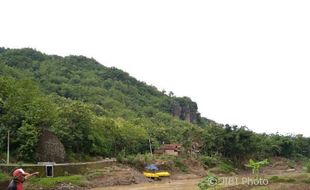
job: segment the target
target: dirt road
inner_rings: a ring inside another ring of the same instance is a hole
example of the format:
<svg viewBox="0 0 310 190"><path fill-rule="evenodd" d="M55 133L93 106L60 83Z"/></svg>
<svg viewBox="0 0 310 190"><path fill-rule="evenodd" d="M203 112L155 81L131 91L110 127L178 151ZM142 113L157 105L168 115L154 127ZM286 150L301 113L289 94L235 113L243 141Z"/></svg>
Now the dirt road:
<svg viewBox="0 0 310 190"><path fill-rule="evenodd" d="M198 188L197 184L199 183L200 179L187 179L185 180L177 180L162 182L140 184L130 185L117 186L100 188L95 188L91 190L198 190Z"/></svg>

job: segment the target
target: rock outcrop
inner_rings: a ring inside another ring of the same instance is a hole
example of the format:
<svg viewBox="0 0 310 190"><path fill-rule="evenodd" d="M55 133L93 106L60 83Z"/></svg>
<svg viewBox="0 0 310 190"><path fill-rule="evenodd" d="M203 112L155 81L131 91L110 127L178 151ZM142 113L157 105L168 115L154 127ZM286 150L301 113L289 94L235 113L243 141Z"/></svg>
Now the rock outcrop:
<svg viewBox="0 0 310 190"><path fill-rule="evenodd" d="M38 152L38 161L43 162L55 162L60 163L64 162L65 158L65 149L63 145L56 135L55 135L51 132L47 130L43 130L41 136L40 136Z"/></svg>
<svg viewBox="0 0 310 190"><path fill-rule="evenodd" d="M184 97L180 98L174 98L171 104L171 111L173 116L180 119L185 120L192 123L196 123L198 118L200 117L200 113L199 115L198 110L197 104L187 97Z"/></svg>

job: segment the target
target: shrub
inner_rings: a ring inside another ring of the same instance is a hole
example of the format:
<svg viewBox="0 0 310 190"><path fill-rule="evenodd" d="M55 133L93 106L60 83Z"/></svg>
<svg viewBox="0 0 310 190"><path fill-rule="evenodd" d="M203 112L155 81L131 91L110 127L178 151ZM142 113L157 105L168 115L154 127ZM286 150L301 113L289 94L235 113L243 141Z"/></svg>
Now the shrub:
<svg viewBox="0 0 310 190"><path fill-rule="evenodd" d="M272 176L270 179L271 182L286 183L292 183L296 182L296 179L286 177Z"/></svg>
<svg viewBox="0 0 310 190"><path fill-rule="evenodd" d="M184 163L184 162L181 158L177 157L176 156L174 160L173 160L176 167L180 169L180 171L185 172L187 172L188 168L187 167Z"/></svg>
<svg viewBox="0 0 310 190"><path fill-rule="evenodd" d="M10 179L10 176L8 174L0 172L0 183L2 181L6 181Z"/></svg>
<svg viewBox="0 0 310 190"><path fill-rule="evenodd" d="M225 173L229 173L235 171L234 167L231 163L225 162L220 162L218 166L220 172Z"/></svg>
<svg viewBox="0 0 310 190"><path fill-rule="evenodd" d="M291 169L296 167L296 162L293 160L289 160L288 163L288 167L291 168Z"/></svg>
<svg viewBox="0 0 310 190"><path fill-rule="evenodd" d="M123 156L125 155L120 154L117 158L118 161L122 163L130 165L141 170L143 170L146 165L152 163L154 158L153 157L151 154L145 154L129 155Z"/></svg>
<svg viewBox="0 0 310 190"><path fill-rule="evenodd" d="M252 169L252 173L254 174L258 174L260 170L261 167L265 165L268 165L269 163L267 159L266 159L262 161L258 161L256 162L251 159L250 159L248 163L248 164L245 165L245 166L250 168Z"/></svg>
<svg viewBox="0 0 310 190"><path fill-rule="evenodd" d="M210 188L215 188L215 187L218 183L218 177L214 175L208 175L199 182L198 186L200 190L208 190Z"/></svg>
<svg viewBox="0 0 310 190"><path fill-rule="evenodd" d="M203 156L201 157L200 158L200 159L202 162L205 168L208 168L216 166L218 163L219 165L219 158L211 156Z"/></svg>
<svg viewBox="0 0 310 190"><path fill-rule="evenodd" d="M308 161L305 165L306 170L309 174L310 172L310 161Z"/></svg>
<svg viewBox="0 0 310 190"><path fill-rule="evenodd" d="M303 184L304 183L310 184L310 179L306 179L302 180Z"/></svg>

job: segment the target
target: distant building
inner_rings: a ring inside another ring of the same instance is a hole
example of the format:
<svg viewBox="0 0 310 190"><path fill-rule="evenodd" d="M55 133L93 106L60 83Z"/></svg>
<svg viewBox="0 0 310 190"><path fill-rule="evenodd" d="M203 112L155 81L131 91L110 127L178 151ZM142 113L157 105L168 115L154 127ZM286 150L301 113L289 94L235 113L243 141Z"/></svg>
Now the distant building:
<svg viewBox="0 0 310 190"><path fill-rule="evenodd" d="M153 153L158 154L164 154L178 156L181 151L181 149L182 145L180 144L165 144L159 149L154 151L156 152Z"/></svg>

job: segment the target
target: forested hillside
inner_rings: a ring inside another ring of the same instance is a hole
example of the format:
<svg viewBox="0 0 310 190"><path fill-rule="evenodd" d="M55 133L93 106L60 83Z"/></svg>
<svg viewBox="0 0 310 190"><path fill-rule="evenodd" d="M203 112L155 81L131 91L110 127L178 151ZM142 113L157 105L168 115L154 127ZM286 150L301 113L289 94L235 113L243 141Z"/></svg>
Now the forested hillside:
<svg viewBox="0 0 310 190"><path fill-rule="evenodd" d="M171 93L162 92L151 86L137 80L127 73L116 68L109 68L100 64L95 60L80 56L72 56L62 57L54 55L47 55L32 49L10 49L0 48L0 155L3 160L5 156L6 146L6 134L10 130L12 155L15 160L34 162L38 161L38 145L42 131L47 130L53 132L60 140L64 146L66 153L66 161L79 160L94 156L111 157L120 154L133 154L149 152L149 139L155 149L163 143L182 143L186 153L192 151L194 142L200 155L219 155L237 161L251 157L284 156L288 157L299 156L310 157L310 139L301 136L284 136L277 134L270 135L253 133L248 128L218 124L199 115L197 104L187 97L176 97Z"/></svg>

